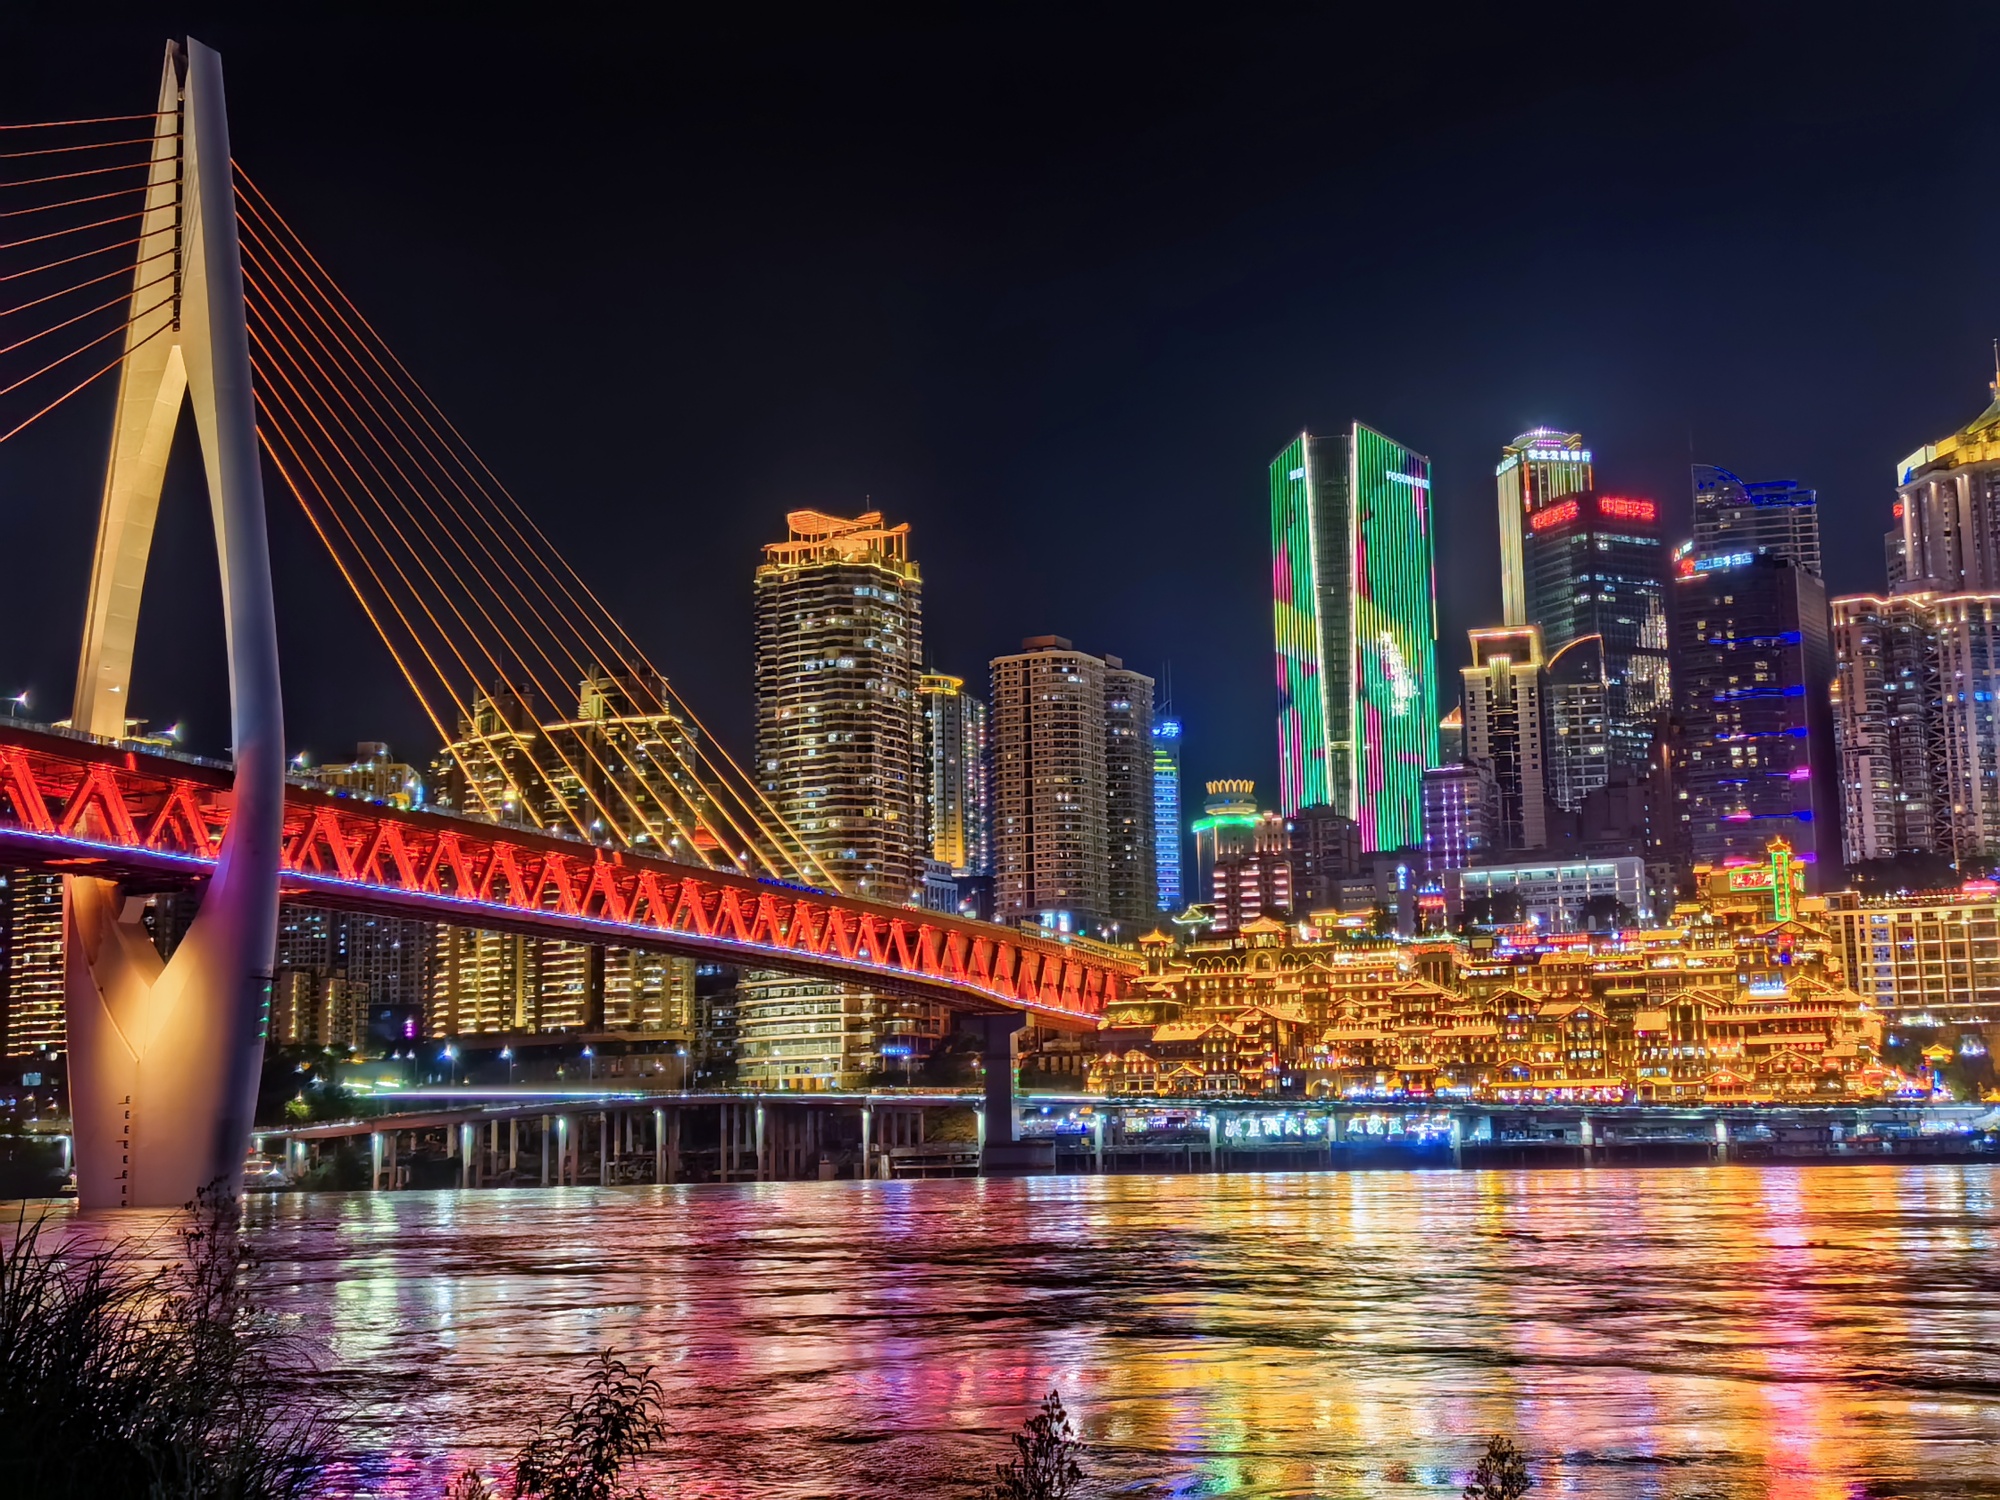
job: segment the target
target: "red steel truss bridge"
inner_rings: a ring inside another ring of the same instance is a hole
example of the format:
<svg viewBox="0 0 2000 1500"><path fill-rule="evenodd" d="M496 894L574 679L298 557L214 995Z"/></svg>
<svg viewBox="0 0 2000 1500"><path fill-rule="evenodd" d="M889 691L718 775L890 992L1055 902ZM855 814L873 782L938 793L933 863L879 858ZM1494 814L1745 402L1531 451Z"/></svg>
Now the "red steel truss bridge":
<svg viewBox="0 0 2000 1500"><path fill-rule="evenodd" d="M281 889L287 897L320 905L426 918L450 924L656 951L859 983L969 1011L1024 1011L1045 1024L1091 1027L1140 966L1105 954L974 920L867 901L471 819L398 808L293 785L286 795ZM0 720L0 862L118 880L127 891L186 886L212 872L228 826L232 797L229 773L218 766Z"/></svg>

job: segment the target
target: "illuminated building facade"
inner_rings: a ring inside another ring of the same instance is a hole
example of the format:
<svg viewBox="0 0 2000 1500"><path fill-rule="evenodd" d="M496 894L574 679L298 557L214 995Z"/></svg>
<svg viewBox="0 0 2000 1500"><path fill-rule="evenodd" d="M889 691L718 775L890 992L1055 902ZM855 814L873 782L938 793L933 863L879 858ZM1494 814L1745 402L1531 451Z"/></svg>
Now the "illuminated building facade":
<svg viewBox="0 0 2000 1500"><path fill-rule="evenodd" d="M388 744L366 740L356 746L356 758L351 764L295 768L291 779L406 810L424 806L424 782L415 767L392 760Z"/></svg>
<svg viewBox="0 0 2000 1500"><path fill-rule="evenodd" d="M1744 552L1785 558L1815 576L1822 576L1820 536L1816 492L1792 480L1746 481L1726 469L1708 465L1692 466L1694 552L1700 558Z"/></svg>
<svg viewBox="0 0 2000 1500"><path fill-rule="evenodd" d="M1470 761L1430 768L1425 774L1426 862L1431 871L1459 869L1491 857L1502 847L1499 790L1490 761Z"/></svg>
<svg viewBox="0 0 2000 1500"><path fill-rule="evenodd" d="M1503 849L1534 849L1546 845L1547 756L1542 645L1539 629L1529 626L1470 631L1472 662L1462 670L1466 758L1491 770L1497 801L1496 847Z"/></svg>
<svg viewBox="0 0 2000 1500"><path fill-rule="evenodd" d="M1328 807L1307 807L1286 820L1290 854L1293 910L1304 911L1326 909L1337 906L1340 881L1358 872L1361 863L1360 830L1353 820Z"/></svg>
<svg viewBox="0 0 2000 1500"><path fill-rule="evenodd" d="M1203 816L1191 824L1195 853L1196 899L1217 902L1216 871L1221 860L1252 850L1259 814L1253 781L1245 779L1224 779L1207 782Z"/></svg>
<svg viewBox="0 0 2000 1500"><path fill-rule="evenodd" d="M1643 767L1648 761L1656 721L1668 708L1670 680L1666 596L1668 562L1660 537L1656 502L1582 490L1549 503L1527 517L1528 621L1541 629L1545 649L1551 656L1588 635L1599 637L1606 696L1607 762L1613 765Z"/></svg>
<svg viewBox="0 0 2000 1500"><path fill-rule="evenodd" d="M1904 591L2000 593L2000 379L1995 379L1992 402L1981 415L1944 440L1918 448L1898 465L1898 510L1904 538Z"/></svg>
<svg viewBox="0 0 2000 1500"><path fill-rule="evenodd" d="M1830 897L1828 920L1834 925L1850 984L1871 1000L1886 1019L1898 1024L1928 1026L2000 1022L2000 899L1987 881L1974 881L1959 891L1868 900L1846 891Z"/></svg>
<svg viewBox="0 0 2000 1500"><path fill-rule="evenodd" d="M1106 915L1115 926L1116 935L1134 938L1150 926L1157 911L1158 889L1153 678L1123 666L1119 658L1106 657L1104 675L1105 715L1105 799L1107 836Z"/></svg>
<svg viewBox="0 0 2000 1500"><path fill-rule="evenodd" d="M1550 800L1565 811L1580 812L1588 795L1606 785L1609 778L1608 689L1601 638L1592 634L1573 640L1552 655L1544 670L1544 689L1547 718L1545 781Z"/></svg>
<svg viewBox="0 0 2000 1500"><path fill-rule="evenodd" d="M1281 813L1288 817L1303 807L1326 805L1357 821L1366 851L1414 846L1422 839L1422 772L1436 761L1435 611L1430 461L1357 422L1336 436L1302 434L1272 461L1269 472L1273 525L1273 569Z"/></svg>
<svg viewBox="0 0 2000 1500"><path fill-rule="evenodd" d="M1930 727L1940 689L1937 680L1938 655L1930 624L1929 595L1849 595L1830 601L1836 674L1831 697L1843 799L1843 848L1847 862L1890 859L1907 852L1930 852L1939 847L1936 811L1942 804L1932 795Z"/></svg>
<svg viewBox="0 0 2000 1500"><path fill-rule="evenodd" d="M1841 801L1830 696L1834 665L1827 601L1821 580L1786 559L1746 552L1692 560L1677 583L1674 673L1681 730L1674 779L1692 861L1716 866L1761 859L1772 838L1784 837L1812 869L1815 890L1837 883L1842 856Z"/></svg>
<svg viewBox="0 0 2000 1500"><path fill-rule="evenodd" d="M1106 934L1115 926L1131 937L1151 922L1157 910L1151 678L1126 668L1118 656L1092 656L1058 635L1025 639L1021 651L991 662L991 725L996 916L1003 924L1031 920L1058 931Z"/></svg>
<svg viewBox="0 0 2000 1500"><path fill-rule="evenodd" d="M1537 427L1504 446L1496 474L1502 571L1502 623L1512 628L1531 623L1525 534L1531 517L1566 496L1594 488L1592 457L1581 435Z"/></svg>
<svg viewBox="0 0 2000 1500"><path fill-rule="evenodd" d="M1182 827L1181 770L1180 743L1184 727L1176 717L1164 716L1156 721L1153 731L1153 777L1156 889L1156 905L1161 912L1180 913L1187 901L1182 879L1184 838Z"/></svg>
<svg viewBox="0 0 2000 1500"><path fill-rule="evenodd" d="M986 703L964 689L964 678L928 673L920 679L929 790L929 858L948 867L955 876L991 874L991 792Z"/></svg>
<svg viewBox="0 0 2000 1500"><path fill-rule="evenodd" d="M846 893L900 904L912 900L925 856L927 787L920 683L922 651L921 578L908 552L908 525L886 526L877 511L849 520L803 509L788 514L789 538L766 546L753 582L756 631L757 777L772 804Z"/></svg>
<svg viewBox="0 0 2000 1500"><path fill-rule="evenodd" d="M339 1024L314 1022L323 1035L364 1038L343 1044L366 1048L371 1030L384 1049L415 1033L406 1023L419 1021L435 1006L433 959L441 928L422 920L334 910L287 901L280 905L274 974L298 1017L316 1015L333 1005Z"/></svg>
<svg viewBox="0 0 2000 1500"><path fill-rule="evenodd" d="M4 929L0 929L0 1002L0 1017L4 1022L4 1056L13 1058L66 1048L63 929L63 877L18 869L0 872L0 916L4 916Z"/></svg>
<svg viewBox="0 0 2000 1500"><path fill-rule="evenodd" d="M1522 919L1549 933L1569 933L1588 926L1593 900L1615 901L1630 916L1625 920L1650 921L1651 915L1644 860L1636 855L1602 859L1513 862L1447 870L1444 876L1448 913L1455 922L1468 903L1509 893L1520 901Z"/></svg>

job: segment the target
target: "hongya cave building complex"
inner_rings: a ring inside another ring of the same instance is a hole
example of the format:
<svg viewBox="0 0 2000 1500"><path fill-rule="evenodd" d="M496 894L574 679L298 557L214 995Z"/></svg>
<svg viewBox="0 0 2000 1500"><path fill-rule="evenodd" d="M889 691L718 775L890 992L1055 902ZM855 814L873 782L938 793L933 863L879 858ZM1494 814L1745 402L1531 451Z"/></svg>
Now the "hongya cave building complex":
<svg viewBox="0 0 2000 1500"><path fill-rule="evenodd" d="M1681 906L1668 930L1544 936L1525 930L1409 944L1367 936L1332 913L1293 923L1259 918L1232 935L1178 943L1160 932L1141 940L1149 970L1108 1013L1100 1031L1044 1065L1086 1073L1089 1091L1126 1096L1454 1097L1513 1102L1745 1103L1874 1100L1929 1091L1929 1084L1884 1064L1884 1023L1871 1001L1848 986L1824 902L1805 897L1797 864L1777 845L1768 865L1703 873L1700 901Z"/></svg>

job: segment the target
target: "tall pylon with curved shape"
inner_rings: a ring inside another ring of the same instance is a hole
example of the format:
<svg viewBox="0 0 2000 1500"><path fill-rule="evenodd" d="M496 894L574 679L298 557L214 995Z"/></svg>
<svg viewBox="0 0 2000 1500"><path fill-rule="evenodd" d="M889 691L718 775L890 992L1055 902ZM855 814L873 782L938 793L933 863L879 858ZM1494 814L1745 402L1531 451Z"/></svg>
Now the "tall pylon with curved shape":
<svg viewBox="0 0 2000 1500"><path fill-rule="evenodd" d="M76 876L66 881L65 932L70 1084L80 1199L86 1208L157 1207L183 1203L210 1181L239 1182L262 1062L275 945L284 793L283 724L273 596L221 65L217 53L192 40L168 46L141 237L73 713L74 727L104 737L124 735L141 594L169 450L183 405L193 405L219 556L230 676L234 765L233 811L216 870L194 920L170 960L163 963L140 919L141 904L112 882ZM158 277L170 266L176 295L158 307Z"/></svg>

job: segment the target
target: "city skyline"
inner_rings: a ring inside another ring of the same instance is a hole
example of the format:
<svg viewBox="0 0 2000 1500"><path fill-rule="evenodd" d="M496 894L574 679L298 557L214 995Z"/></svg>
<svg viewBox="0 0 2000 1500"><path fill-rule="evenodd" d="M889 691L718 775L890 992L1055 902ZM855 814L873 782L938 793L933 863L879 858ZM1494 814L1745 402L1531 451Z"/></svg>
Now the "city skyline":
<svg viewBox="0 0 2000 1500"><path fill-rule="evenodd" d="M750 605L735 563L794 507L907 518L934 575L952 588L931 610L930 653L939 670L968 673L1031 630L1117 643L1142 671L1174 663L1187 785L1238 774L1277 785L1263 686L1241 664L1264 648L1255 602L1265 582L1259 464L1290 430L1357 417L1433 457L1440 522L1441 673L1450 681L1468 629L1501 622L1491 472L1498 445L1538 424L1587 434L1604 491L1656 499L1667 536L1686 535L1690 461L1817 487L1827 514L1829 592L1875 588L1894 464L1978 411L1997 317L1958 294L1961 267L1902 244L1906 205L1969 159L1978 138L1939 86L1912 112L1844 86L1874 65L1848 42L1815 36L1812 84L1783 105L1744 83L1801 45L1790 28L1746 20L1724 35L1683 20L1649 60L1616 59L1603 35L1571 38L1576 64L1521 107L1455 102L1437 140L1355 138L1334 103L1315 105L1273 163L1235 189L1170 159L1149 161L1130 128L1065 113L1020 145L1040 163L1067 130L1111 180L1138 173L1099 210L1069 181L1024 210L1019 232L1048 247L1011 273L983 255L942 284L895 256L875 271L855 259L880 191L928 174L930 148L912 143L852 207L793 191L802 254L826 265L786 291L792 252L762 251L736 272L719 263L733 239L674 234L677 269L717 280L706 311L629 340L622 290L659 239L638 163L663 149L688 162L680 116L583 171L612 254L601 294L546 305L515 259L473 250L494 179L465 129L476 68L435 68L442 35L418 31L389 68L381 112L350 133L338 158L314 143L268 57L310 70L336 65L282 29L223 38L245 62L235 98L252 154L291 200L346 201L408 226L386 260L368 233L328 218L307 226L538 517L621 518L638 553L686 560L672 590L615 566L593 566L592 581L663 657L705 615L727 623L675 676L735 753L750 745ZM1352 213L1323 205L1299 220L1300 252L1261 247L1259 205L1296 207L1282 171L1310 160L1420 172L1456 159L1420 216L1458 246L1386 259L1346 236ZM42 519L8 517L0 544L50 555L49 597L74 597L87 562L90 474L57 473L48 453L9 459L0 482L50 495ZM21 80L23 113L56 115L154 50L110 29L87 38L28 27L8 35L46 67ZM280 605L286 658L330 675L379 655L334 578L318 578ZM290 707L292 745L329 757L364 736L420 757L422 722L387 693ZM187 722L190 743L215 750L224 737L209 652L142 662L143 715ZM1835 214L1847 252L1762 256L1774 230L1751 228L1740 257L1673 259L1716 214L1757 226L1761 200L1793 216ZM161 527L161 598L180 592L215 632L196 478L177 463ZM1181 139L1210 130L1226 163L1255 159L1262 128L1236 122L1248 81L1231 81L1205 106L1147 92L1135 115ZM973 201L1015 182L1016 157L984 148L941 182L939 207L883 226L965 242ZM1716 159L1747 137L1757 148L1722 174L1701 216L1633 208L1626 192ZM1158 250L1109 224L1161 172L1198 190ZM1586 252L1536 229L1523 164L1561 161L1566 223L1603 222ZM576 42L556 37L551 129L582 132L624 108L572 82ZM766 159L760 141L727 135L693 202L733 208ZM1838 178L1790 170L1788 120L1807 107L1846 164ZM5 669L59 717L73 676L53 642ZM641 342L724 373L701 392L641 375L627 351ZM1477 79L1493 38L1468 33L1436 59L1441 79ZM1140 356L1166 325L1150 309L1179 285L1194 301L1193 331ZM532 357L578 372L572 381L502 385L491 373ZM480 329L478 310L501 296L528 299L505 335ZM812 148L823 165L879 138L865 123ZM1074 545L1036 556L1031 538L1049 516L1075 531ZM1089 562L1114 546L1142 581L1103 580ZM1728 129L1695 108L1714 89L1736 100ZM772 317L802 358L771 366ZM469 171L439 191L429 166L450 155ZM1186 601L1212 601L1220 629L1195 630ZM276 545L298 557L296 517L276 518ZM962 144L973 122L948 109L944 133ZM435 157L405 159L408 139L435 141ZM1078 240L1046 240L1076 208ZM1131 293L1098 298L1119 274L1136 277ZM935 342L967 330L963 358ZM1170 77L1194 64L1166 45ZM1023 60L1010 43L981 68ZM1660 314L1628 307L1634 286Z"/></svg>

